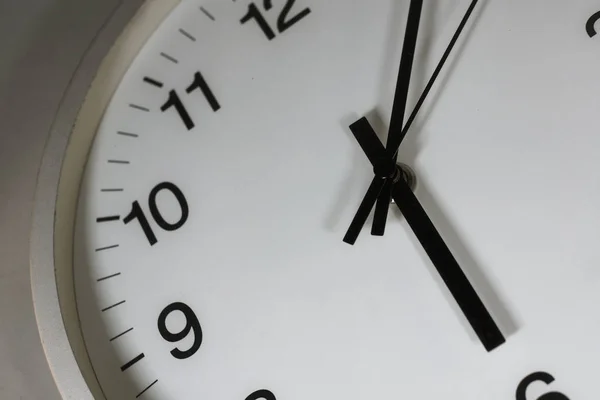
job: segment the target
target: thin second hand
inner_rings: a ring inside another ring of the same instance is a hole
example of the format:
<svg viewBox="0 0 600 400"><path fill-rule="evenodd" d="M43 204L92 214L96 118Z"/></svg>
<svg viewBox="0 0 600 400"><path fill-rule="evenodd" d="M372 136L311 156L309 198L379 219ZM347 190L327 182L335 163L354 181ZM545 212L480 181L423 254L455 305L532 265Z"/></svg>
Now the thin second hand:
<svg viewBox="0 0 600 400"><path fill-rule="evenodd" d="M478 0L473 0L458 27L443 55L417 102L397 140L390 149L395 148L393 155L395 158L398 154L399 148L406 135L433 86L445 64L455 45L462 33L474 9L478 2Z"/></svg>

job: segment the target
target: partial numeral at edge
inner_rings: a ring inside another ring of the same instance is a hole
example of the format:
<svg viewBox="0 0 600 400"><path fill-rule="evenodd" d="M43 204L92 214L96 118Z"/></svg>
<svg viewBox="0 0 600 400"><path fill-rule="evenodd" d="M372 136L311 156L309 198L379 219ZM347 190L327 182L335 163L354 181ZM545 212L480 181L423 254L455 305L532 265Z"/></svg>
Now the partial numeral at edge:
<svg viewBox="0 0 600 400"><path fill-rule="evenodd" d="M529 375L522 380L519 384L516 391L516 400L569 400L569 398L563 394L559 392L553 391L546 393L540 397L536 399L527 397L527 389L533 384L537 382L542 382L549 386L555 380L553 376L545 372L536 372Z"/></svg>
<svg viewBox="0 0 600 400"><path fill-rule="evenodd" d="M600 11L595 13L587 20L585 27L587 33L590 38L594 37L598 33L595 27L595 25L600 18Z"/></svg>
<svg viewBox="0 0 600 400"><path fill-rule="evenodd" d="M272 392L268 390L262 389L263 390L258 390L249 395L245 400L257 400L261 399L268 400L276 400L275 396Z"/></svg>

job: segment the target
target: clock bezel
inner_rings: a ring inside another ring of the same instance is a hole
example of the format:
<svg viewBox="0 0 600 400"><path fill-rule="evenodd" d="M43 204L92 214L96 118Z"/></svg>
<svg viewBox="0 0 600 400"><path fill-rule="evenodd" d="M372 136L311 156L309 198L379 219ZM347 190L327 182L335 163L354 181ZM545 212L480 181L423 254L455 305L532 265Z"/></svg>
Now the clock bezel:
<svg viewBox="0 0 600 400"><path fill-rule="evenodd" d="M80 400L105 398L89 358L79 324L73 279L73 245L74 225L80 185L86 161L99 124L108 105L123 76L143 46L151 35L180 0L129 0L121 3L111 15L83 57L64 95L51 127L39 171L34 205L30 247L30 268L33 302L39 334L48 364L62 398Z"/></svg>

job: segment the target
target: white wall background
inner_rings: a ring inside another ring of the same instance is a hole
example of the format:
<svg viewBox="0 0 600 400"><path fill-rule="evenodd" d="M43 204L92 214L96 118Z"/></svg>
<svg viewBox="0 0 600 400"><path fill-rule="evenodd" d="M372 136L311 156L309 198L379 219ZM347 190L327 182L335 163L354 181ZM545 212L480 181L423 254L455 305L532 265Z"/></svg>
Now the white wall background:
<svg viewBox="0 0 600 400"><path fill-rule="evenodd" d="M0 400L56 400L60 398L45 360L35 323L29 278L29 234L37 171L48 132L62 95L83 54L100 28L120 1L116 0L0 0Z"/></svg>

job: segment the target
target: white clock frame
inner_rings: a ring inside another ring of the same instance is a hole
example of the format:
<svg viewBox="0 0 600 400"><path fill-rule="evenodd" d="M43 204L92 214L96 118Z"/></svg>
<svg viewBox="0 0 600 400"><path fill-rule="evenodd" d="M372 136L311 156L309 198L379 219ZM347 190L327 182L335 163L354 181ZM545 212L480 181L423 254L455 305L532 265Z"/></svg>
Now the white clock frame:
<svg viewBox="0 0 600 400"><path fill-rule="evenodd" d="M31 237L31 281L35 313L40 337L49 366L62 397L66 399L87 400L105 398L89 359L79 325L73 282L73 245L74 223L78 194L85 163L99 123L111 98L127 69L149 37L180 0L128 0L122 2L114 12L109 21L99 33L84 56L67 89L55 116L39 171Z"/></svg>

